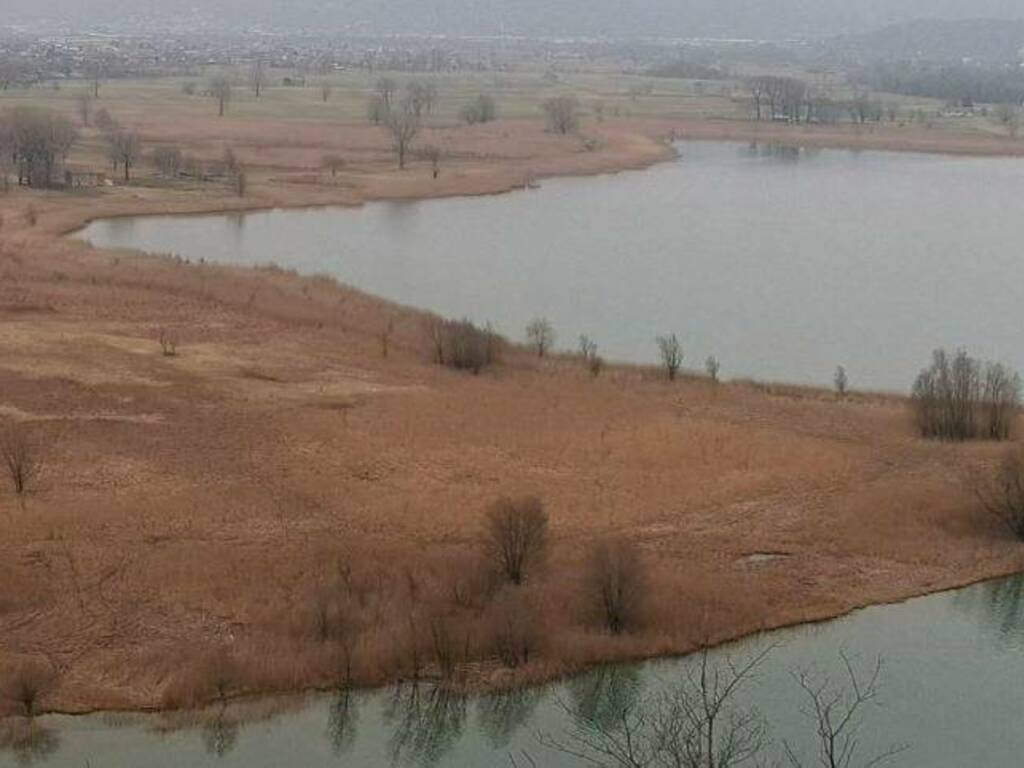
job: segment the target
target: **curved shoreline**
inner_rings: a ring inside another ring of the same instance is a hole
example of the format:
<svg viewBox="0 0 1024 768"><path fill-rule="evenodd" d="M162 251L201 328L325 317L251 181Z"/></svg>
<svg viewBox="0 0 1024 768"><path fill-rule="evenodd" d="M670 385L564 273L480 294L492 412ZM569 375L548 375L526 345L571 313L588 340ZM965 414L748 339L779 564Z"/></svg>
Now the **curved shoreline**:
<svg viewBox="0 0 1024 768"><path fill-rule="evenodd" d="M406 193L354 199L347 190L330 194L339 196L339 200L296 202L297 195L290 196L285 203L273 202L273 190L258 190L254 198L243 206L234 204L229 208L227 200L215 198L193 201L125 200L108 198L113 215L102 211L97 213L89 206L77 210L49 211L53 219L47 218L35 232L15 229L16 235L23 236L28 244L45 246L48 234L50 240L65 235L69 222L79 221L76 230L96 219L145 215L214 215L273 209L336 206L350 207L387 200L440 198L458 196L501 194L518 189L499 173L487 177L481 187L494 186L489 190L442 192L438 194L416 194L413 190ZM976 571L948 575L948 579L928 577L919 585L875 585L865 588L866 596L846 600L837 596L834 601L844 605L832 608L823 607L801 614L798 606L786 605L776 612L779 624L767 622L759 628L746 628L732 636L715 636L715 645L740 640L753 634L804 624L832 620L868 606L890 604L1016 573L1023 567L1019 555L987 563L989 567L975 565ZM566 176L583 176L642 169L666 159L644 156L635 167L626 165L605 170L581 170L577 173L562 173L538 174L535 178L552 178ZM639 662L652 659L686 655L700 649L694 646L670 651L656 650L651 653L618 658L609 653L609 661L601 663ZM565 670L537 669L539 676L525 681L531 684L564 676ZM159 704L152 709L140 708L125 710L117 707L105 708L101 706L87 711L161 711ZM161 284L160 273L156 272L153 278L153 291L168 290ZM54 708L53 713L84 714L84 710ZM249 270L244 267L218 267L228 274ZM380 305L390 304L386 299L368 296L366 301ZM584 664L577 668L569 667L570 674L578 674L594 664ZM430 311L409 309L409 314L420 315ZM316 198L323 190L318 190L308 198ZM730 140L714 137L706 137L710 140ZM97 254L110 253L93 248ZM661 145L663 153L672 151ZM276 694L272 691L254 696Z"/></svg>

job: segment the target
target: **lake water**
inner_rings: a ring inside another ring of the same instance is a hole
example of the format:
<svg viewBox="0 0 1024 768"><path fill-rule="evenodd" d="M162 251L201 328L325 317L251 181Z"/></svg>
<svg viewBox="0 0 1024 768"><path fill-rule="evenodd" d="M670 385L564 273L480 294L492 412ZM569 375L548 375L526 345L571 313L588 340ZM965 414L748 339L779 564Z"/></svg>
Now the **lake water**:
<svg viewBox="0 0 1024 768"><path fill-rule="evenodd" d="M837 365L846 366L853 387L906 391L934 347L965 346L978 356L1000 359L1024 370L1020 330L1024 323L1024 160L761 147L727 143L682 142L678 159L644 171L610 176L545 181L539 189L493 197L378 203L359 209L326 209L180 218L152 217L95 222L81 235L98 246L125 247L235 264L275 263L307 273L325 272L368 292L451 316L492 322L506 335L518 339L531 318L544 315L554 323L562 346L573 349L581 332L595 338L606 358L637 362L656 361L655 336L675 331L685 346L687 365L701 369L708 354L720 357L723 376L828 384Z"/></svg>
<svg viewBox="0 0 1024 768"><path fill-rule="evenodd" d="M561 736L572 714L606 722L623 702L651 694L681 678L692 658L605 668L563 683L502 696L467 699L441 695L423 687L414 697L409 690L355 693L349 698L326 695L215 710L201 725L171 729L160 718L140 716L43 717L38 724L43 735L33 748L0 748L0 766L35 765L57 768L164 768L320 766L473 768L511 765L510 754L525 766L524 752L544 768L568 768L582 764L540 744L539 735ZM870 608L832 622L785 630L712 652L712 661L740 660L773 646L743 698L766 715L774 742L789 741L799 753L810 758L814 734L792 673L804 670L839 677L841 651L862 671L872 668L879 655L884 661L878 700L867 711L858 738L865 758L897 744L909 747L889 764L909 768L947 768L1019 766L1024 747L1020 717L1024 704L1024 578L1015 577L894 605ZM261 708L278 714L256 717Z"/></svg>

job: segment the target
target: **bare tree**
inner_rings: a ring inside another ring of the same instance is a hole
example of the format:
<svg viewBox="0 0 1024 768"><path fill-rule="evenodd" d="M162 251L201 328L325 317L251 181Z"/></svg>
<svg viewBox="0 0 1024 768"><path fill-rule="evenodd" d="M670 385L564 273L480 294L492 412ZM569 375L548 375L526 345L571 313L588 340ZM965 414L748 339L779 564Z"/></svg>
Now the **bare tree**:
<svg viewBox="0 0 1024 768"><path fill-rule="evenodd" d="M109 152L115 168L119 166L123 167L124 179L126 183L130 181L130 173L142 151L142 144L140 135L136 132L119 129L107 136Z"/></svg>
<svg viewBox="0 0 1024 768"><path fill-rule="evenodd" d="M432 83L421 81L415 81L408 84L406 91L406 98L409 103L409 107L420 119L423 115L432 113L437 101L438 93L436 88Z"/></svg>
<svg viewBox="0 0 1024 768"><path fill-rule="evenodd" d="M267 83L268 79L264 61L258 58L253 63L250 70L250 83L256 98L260 98L261 94Z"/></svg>
<svg viewBox="0 0 1024 768"><path fill-rule="evenodd" d="M1006 128L1010 137L1016 139L1020 131L1021 117L1021 111L1019 103L1001 103L995 107L995 115L998 122Z"/></svg>
<svg viewBox="0 0 1024 768"><path fill-rule="evenodd" d="M375 94L383 106L385 112L390 112L395 105L394 103L395 95L398 89L398 84L393 78L387 77L382 77L375 83Z"/></svg>
<svg viewBox="0 0 1024 768"><path fill-rule="evenodd" d="M1020 406L1021 384L1018 374L999 363L982 363L960 350L951 355L944 350L936 350L930 367L921 371L914 384L911 401L922 437L958 441L980 438L1003 440L1010 436L1012 424Z"/></svg>
<svg viewBox="0 0 1024 768"><path fill-rule="evenodd" d="M526 497L515 499L504 497L496 501L487 512L483 543L484 551L508 581L516 585L522 584L527 577L528 572L541 561L545 554L547 542L548 516L541 501L535 497Z"/></svg>
<svg viewBox="0 0 1024 768"><path fill-rule="evenodd" d="M209 88L210 95L217 101L218 107L218 115L223 117L232 96L232 86L230 80L223 76L218 76L211 81Z"/></svg>
<svg viewBox="0 0 1024 768"><path fill-rule="evenodd" d="M665 336L660 336L656 339L659 349L662 365L670 381L674 381L681 367L684 357L683 349L675 334Z"/></svg>
<svg viewBox="0 0 1024 768"><path fill-rule="evenodd" d="M59 167L66 157L77 138L77 132L68 119L49 110L29 107L20 107L0 115L0 134L4 134L11 151L10 159L15 165L19 184L34 187L48 187L54 182Z"/></svg>
<svg viewBox="0 0 1024 768"><path fill-rule="evenodd" d="M0 431L0 461L6 470L15 494L22 496L31 491L35 482L41 474L44 466L41 446L25 425L19 422L13 422Z"/></svg>
<svg viewBox="0 0 1024 768"><path fill-rule="evenodd" d="M529 323L526 330L527 339L531 346L533 346L537 352L538 357L544 358L547 353L554 345L556 338L556 334L552 325L546 318L536 318Z"/></svg>
<svg viewBox="0 0 1024 768"><path fill-rule="evenodd" d="M865 708L876 700L883 661L879 658L866 679L856 673L848 657L841 653L847 680L846 685L834 684L827 676L816 678L804 671L794 676L804 693L809 706L805 712L811 719L817 735L817 755L815 763L823 768L852 768L857 765L866 768L878 765L906 750L907 746L894 746L880 754L867 758L859 755L858 733L862 725ZM803 768L803 764L789 743L783 742L786 756L793 768Z"/></svg>
<svg viewBox="0 0 1024 768"><path fill-rule="evenodd" d="M587 335L584 334L579 336L578 347L579 352L585 363L593 357L597 355L598 349L598 345Z"/></svg>
<svg viewBox="0 0 1024 768"><path fill-rule="evenodd" d="M166 146L156 148L152 154L152 160L159 173L166 178L175 178L183 166L183 156L181 150L175 146Z"/></svg>
<svg viewBox="0 0 1024 768"><path fill-rule="evenodd" d="M982 481L975 484L975 492L984 509L1005 525L1016 538L1024 541L1024 448L1015 447L1005 455L994 477L989 481Z"/></svg>
<svg viewBox="0 0 1024 768"><path fill-rule="evenodd" d="M440 174L440 164L443 157L443 152L437 145L425 145L419 151L419 155L431 164L432 176L436 180Z"/></svg>
<svg viewBox="0 0 1024 768"><path fill-rule="evenodd" d="M93 96L91 92L87 91L83 91L76 96L76 103L78 110L80 122L83 127L89 127L91 119L93 100Z"/></svg>
<svg viewBox="0 0 1024 768"><path fill-rule="evenodd" d="M713 355L707 358L705 362L705 371L713 383L717 384L719 380L720 364L719 360Z"/></svg>
<svg viewBox="0 0 1024 768"><path fill-rule="evenodd" d="M564 96L552 97L542 102L542 107L549 130L563 135L575 132L578 128L580 123L579 108L579 102L576 96Z"/></svg>
<svg viewBox="0 0 1024 768"><path fill-rule="evenodd" d="M389 110L380 96L374 93L369 99L367 105L367 117L370 122L375 125L380 125L385 123L389 114Z"/></svg>
<svg viewBox="0 0 1024 768"><path fill-rule="evenodd" d="M496 103L493 97L487 94L479 94L460 110L460 118L469 125L491 122L497 118L497 108Z"/></svg>
<svg viewBox="0 0 1024 768"><path fill-rule="evenodd" d="M92 94L97 100L100 96L100 89L105 77L106 71L106 62L101 58L95 58L86 63L85 72L91 84Z"/></svg>
<svg viewBox="0 0 1024 768"><path fill-rule="evenodd" d="M836 368L833 379L834 386L837 394L840 399L844 399L846 397L849 382L847 373L844 367L841 365Z"/></svg>
<svg viewBox="0 0 1024 768"><path fill-rule="evenodd" d="M608 718L589 717L565 707L573 722L566 735L557 739L545 734L540 737L542 744L597 768L731 768L753 764L763 756L768 747L767 728L763 718L756 710L744 707L736 700L756 675L757 669L772 649L770 647L740 664L728 658L721 666L711 665L707 651L673 688L658 696L624 701Z"/></svg>
<svg viewBox="0 0 1024 768"><path fill-rule="evenodd" d="M57 674L50 665L39 661L26 662L18 667L5 679L1 691L4 699L24 717L33 718L38 712L40 703L56 687L58 680Z"/></svg>
<svg viewBox="0 0 1024 768"><path fill-rule="evenodd" d="M624 539L607 539L596 544L590 555L587 571L588 596L592 603L592 608L599 618L601 623L611 634L616 635L634 630L642 621L645 607L644 602L646 582L643 564L637 546Z"/></svg>
<svg viewBox="0 0 1024 768"><path fill-rule="evenodd" d="M386 117L385 124L392 137L393 147L398 163L399 169L404 169L408 152L420 130L421 124L419 116L407 98L397 109L389 109Z"/></svg>

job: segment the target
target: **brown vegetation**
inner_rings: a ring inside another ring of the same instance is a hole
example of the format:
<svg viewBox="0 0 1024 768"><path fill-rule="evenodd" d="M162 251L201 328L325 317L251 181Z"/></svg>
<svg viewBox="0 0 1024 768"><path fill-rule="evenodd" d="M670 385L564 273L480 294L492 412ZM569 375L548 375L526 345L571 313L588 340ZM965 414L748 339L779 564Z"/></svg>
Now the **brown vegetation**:
<svg viewBox="0 0 1024 768"><path fill-rule="evenodd" d="M957 478L963 467L987 467L1002 455L986 443L947 445L918 439L904 399L852 393L842 407L829 392L684 377L668 388L655 369L608 365L592 380L597 348L580 359L554 356L538 367L532 351L502 344L493 333L379 301L322 277L302 277L278 268L238 269L87 248L56 237L93 216L240 209L502 191L536 176L641 167L669 155L660 139L672 128L688 135L797 135L811 143L953 147L985 152L1006 150L996 139L807 128L609 118L587 130L600 141L593 152L531 120L422 129L446 154L444 178L434 181L425 166L396 173L388 132L370 125L219 119L198 101L193 115L173 120L118 106L118 119L152 145L181 147L182 171L172 183L137 165L134 183L71 195L16 188L0 199L5 225L0 261L0 419L27 425L40 437L61 423L60 444L46 449L48 482L35 489L32 514L19 514L13 494L0 495L7 528L0 547L0 664L15 666L27 646L53 659L62 679L43 704L59 708L177 706L247 693L343 684L372 685L415 674L485 688L541 680L601 661L678 652L782 624L828 617L867 603L897 599L1019 569L1024 558ZM475 533L494 498L541 495L548 518L546 568L529 571L522 587L496 580ZM626 540L640 553L647 598L642 622L615 636L593 616L592 541ZM221 174L227 145L250 175L247 195L239 199ZM155 344L154 317L189 343L179 356L164 356ZM323 178L326 152L346 157L345 186ZM455 375L430 361L481 371L501 346L501 363L480 376ZM753 556L766 551L786 553L767 563Z"/></svg>

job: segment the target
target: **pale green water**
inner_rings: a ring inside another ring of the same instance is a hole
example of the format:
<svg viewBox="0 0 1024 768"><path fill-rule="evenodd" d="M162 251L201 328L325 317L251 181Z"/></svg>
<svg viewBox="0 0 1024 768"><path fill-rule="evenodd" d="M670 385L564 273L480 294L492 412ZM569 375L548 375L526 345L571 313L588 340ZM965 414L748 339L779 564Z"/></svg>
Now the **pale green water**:
<svg viewBox="0 0 1024 768"><path fill-rule="evenodd" d="M538 744L538 733L560 734L568 719L564 708L596 718L608 715L619 701L647 694L679 677L687 659L605 669L561 684L502 697L468 699L444 698L422 689L418 699L388 691L354 694L346 709L335 695L282 703L283 715L248 722L242 707L229 707L218 724L161 735L155 718L66 717L42 718L41 725L49 731L48 752L0 752L0 766L31 764L56 768L198 767L347 766L430 766L462 768L510 765L507 755L528 752L541 767L566 768L580 764ZM840 649L867 667L880 654L886 662L878 706L868 711L860 737L865 754L900 742L911 747L890 764L908 768L954 768L1020 765L1024 749L1020 715L1024 706L1024 580L1018 577L891 606L871 608L833 622L778 632L715 652L715 658L742 657L767 644L779 643L762 667L748 697L768 718L773 739L809 746L813 737L790 671L801 669L836 671Z"/></svg>
<svg viewBox="0 0 1024 768"><path fill-rule="evenodd" d="M276 263L308 273L325 272L366 291L444 314L492 321L507 335L519 339L532 316L548 316L570 349L581 332L593 336L607 358L644 362L656 359L655 335L676 331L685 345L688 365L700 368L709 353L719 356L725 375L829 384L836 365L846 365L853 386L906 390L935 347L966 345L978 356L1000 358L1024 370L1020 330L1024 322L1024 160L950 157L846 151L753 151L743 144L683 142L681 159L640 172L593 178L545 181L540 189L496 197L373 204L357 210L278 211L237 216L126 219L92 224L83 235L98 245L178 253L191 259L246 264Z"/></svg>

